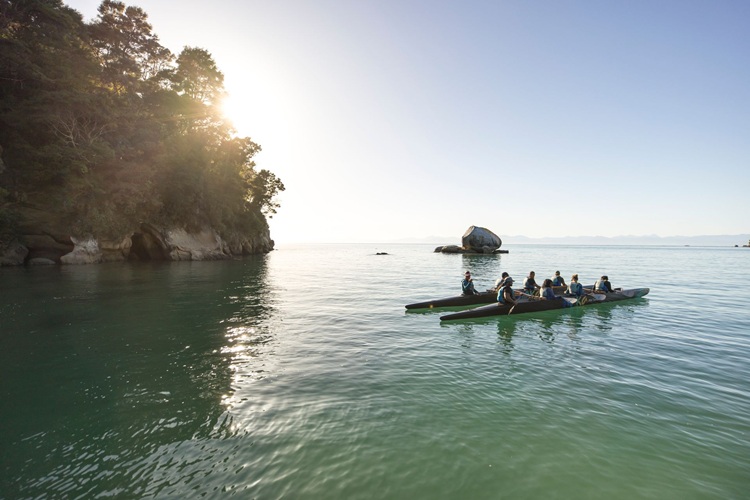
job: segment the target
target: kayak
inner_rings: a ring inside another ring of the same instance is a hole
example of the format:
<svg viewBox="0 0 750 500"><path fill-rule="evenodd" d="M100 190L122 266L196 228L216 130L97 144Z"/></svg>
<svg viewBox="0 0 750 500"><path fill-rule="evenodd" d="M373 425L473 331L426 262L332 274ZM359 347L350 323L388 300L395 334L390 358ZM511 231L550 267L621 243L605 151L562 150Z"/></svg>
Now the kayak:
<svg viewBox="0 0 750 500"><path fill-rule="evenodd" d="M415 303L405 305L406 309L417 309L443 307L451 307L468 305L485 304L497 301L497 292L489 290L488 291L473 295L462 295L444 298L442 299L435 299L423 302Z"/></svg>
<svg viewBox="0 0 750 500"><path fill-rule="evenodd" d="M535 300L524 297L520 297L515 305L495 303L446 315L440 317L441 321L465 319L532 312L556 309L573 306L577 304L578 300L573 297L559 297L555 300Z"/></svg>
<svg viewBox="0 0 750 500"><path fill-rule="evenodd" d="M602 302L610 302L629 299L638 298L642 297L646 295L650 292L650 288L638 288L634 289L626 289L628 290L617 289L613 292L607 293L603 293L606 297Z"/></svg>
<svg viewBox="0 0 750 500"><path fill-rule="evenodd" d="M602 303L611 302L642 297L650 292L650 288L638 288L627 290L620 290L610 293L598 293L584 296L580 298L563 296L559 296L554 300L536 300L523 297L513 306L496 303L446 315L440 317L440 321L447 321L503 315L512 315L551 310Z"/></svg>
<svg viewBox="0 0 750 500"><path fill-rule="evenodd" d="M481 304L492 304L496 302L497 298L497 292L493 290L488 290L475 295L462 295L432 300L405 305L406 309L416 309L444 307L451 307ZM567 287L563 286L552 288L558 296L564 293Z"/></svg>

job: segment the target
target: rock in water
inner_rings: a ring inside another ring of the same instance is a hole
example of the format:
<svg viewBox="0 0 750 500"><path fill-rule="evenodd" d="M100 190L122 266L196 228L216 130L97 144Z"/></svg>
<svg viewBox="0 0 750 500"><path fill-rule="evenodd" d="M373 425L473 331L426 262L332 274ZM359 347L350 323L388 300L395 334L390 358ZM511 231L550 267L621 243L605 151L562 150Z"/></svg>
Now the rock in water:
<svg viewBox="0 0 750 500"><path fill-rule="evenodd" d="M470 248L478 252L485 253L491 253L501 247L502 241L497 235L488 229L482 227L470 226L464 234L462 238L462 246L466 248Z"/></svg>

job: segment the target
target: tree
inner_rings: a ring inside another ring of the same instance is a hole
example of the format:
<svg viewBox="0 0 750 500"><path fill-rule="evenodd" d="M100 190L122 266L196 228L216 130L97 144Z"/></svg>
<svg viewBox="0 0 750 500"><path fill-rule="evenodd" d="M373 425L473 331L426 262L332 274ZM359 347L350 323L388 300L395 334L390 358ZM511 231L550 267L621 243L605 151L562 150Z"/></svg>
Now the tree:
<svg viewBox="0 0 750 500"><path fill-rule="evenodd" d="M3 157L16 182L58 182L78 166L66 160L77 157L72 150L75 145L68 143L56 127L62 117L68 117L77 109L87 108L89 82L97 67L88 49L84 24L80 15L57 0L0 1L0 106L0 143L3 147ZM77 134L74 123L68 121L69 133Z"/></svg>
<svg viewBox="0 0 750 500"><path fill-rule="evenodd" d="M117 94L143 92L145 87L160 83L163 74L173 57L170 51L162 46L153 32L146 13L139 7L127 7L120 1L104 0L98 8L99 15L96 21L89 26L92 44L96 50L102 69L102 83Z"/></svg>
<svg viewBox="0 0 750 500"><path fill-rule="evenodd" d="M280 206L274 199L278 193L284 191L285 187L279 178L269 171L264 169L258 172L252 171L247 174L246 179L248 190L248 194L247 201L252 210L262 213L270 218Z"/></svg>
<svg viewBox="0 0 750 500"><path fill-rule="evenodd" d="M177 60L158 41L142 9L111 0L102 1L96 21L85 25L80 14L56 0L0 0L0 167L0 240L4 241L16 225L16 210L23 204L49 210L69 225L71 234L110 237L123 236L141 221L154 221L164 225L196 228L209 225L221 231L254 231L267 229L266 215L271 216L279 207L273 198L285 188L279 179L266 170L257 171L253 159L261 147L248 138L233 137L233 129L221 116L219 104L224 93L223 77L209 51L191 46L184 49Z"/></svg>
<svg viewBox="0 0 750 500"><path fill-rule="evenodd" d="M210 53L204 49L186 46L177 58L177 67L173 77L174 89L179 93L207 105L217 104L224 95L224 76L218 69Z"/></svg>

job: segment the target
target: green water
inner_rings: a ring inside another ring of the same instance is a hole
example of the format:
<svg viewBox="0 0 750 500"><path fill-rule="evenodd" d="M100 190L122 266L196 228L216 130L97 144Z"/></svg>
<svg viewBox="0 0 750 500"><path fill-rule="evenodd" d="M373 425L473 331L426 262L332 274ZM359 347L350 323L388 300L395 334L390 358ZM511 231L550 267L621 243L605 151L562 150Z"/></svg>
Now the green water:
<svg viewBox="0 0 750 500"><path fill-rule="evenodd" d="M281 248L266 256L226 262L108 265L0 270L0 498L422 498L747 498L750 491L750 312L750 291L731 285L750 280L749 249L700 248L514 246L506 256L433 255L431 245L320 245ZM440 324L440 311L405 313L404 304L456 294L464 269L471 269L481 289L507 270L519 283L531 268L542 278L559 269L566 278L576 271L587 284L606 272L615 286L652 288L645 299L510 318L506 317Z"/></svg>

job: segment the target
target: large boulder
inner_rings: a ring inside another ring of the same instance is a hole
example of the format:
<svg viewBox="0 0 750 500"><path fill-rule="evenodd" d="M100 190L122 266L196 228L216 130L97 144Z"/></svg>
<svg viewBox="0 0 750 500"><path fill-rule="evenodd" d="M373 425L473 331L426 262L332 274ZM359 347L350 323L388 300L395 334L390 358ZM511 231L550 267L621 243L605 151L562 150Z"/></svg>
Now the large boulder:
<svg viewBox="0 0 750 500"><path fill-rule="evenodd" d="M492 253L501 247L502 241L497 235L488 229L476 226L470 226L464 234L462 238L462 247L481 253Z"/></svg>

